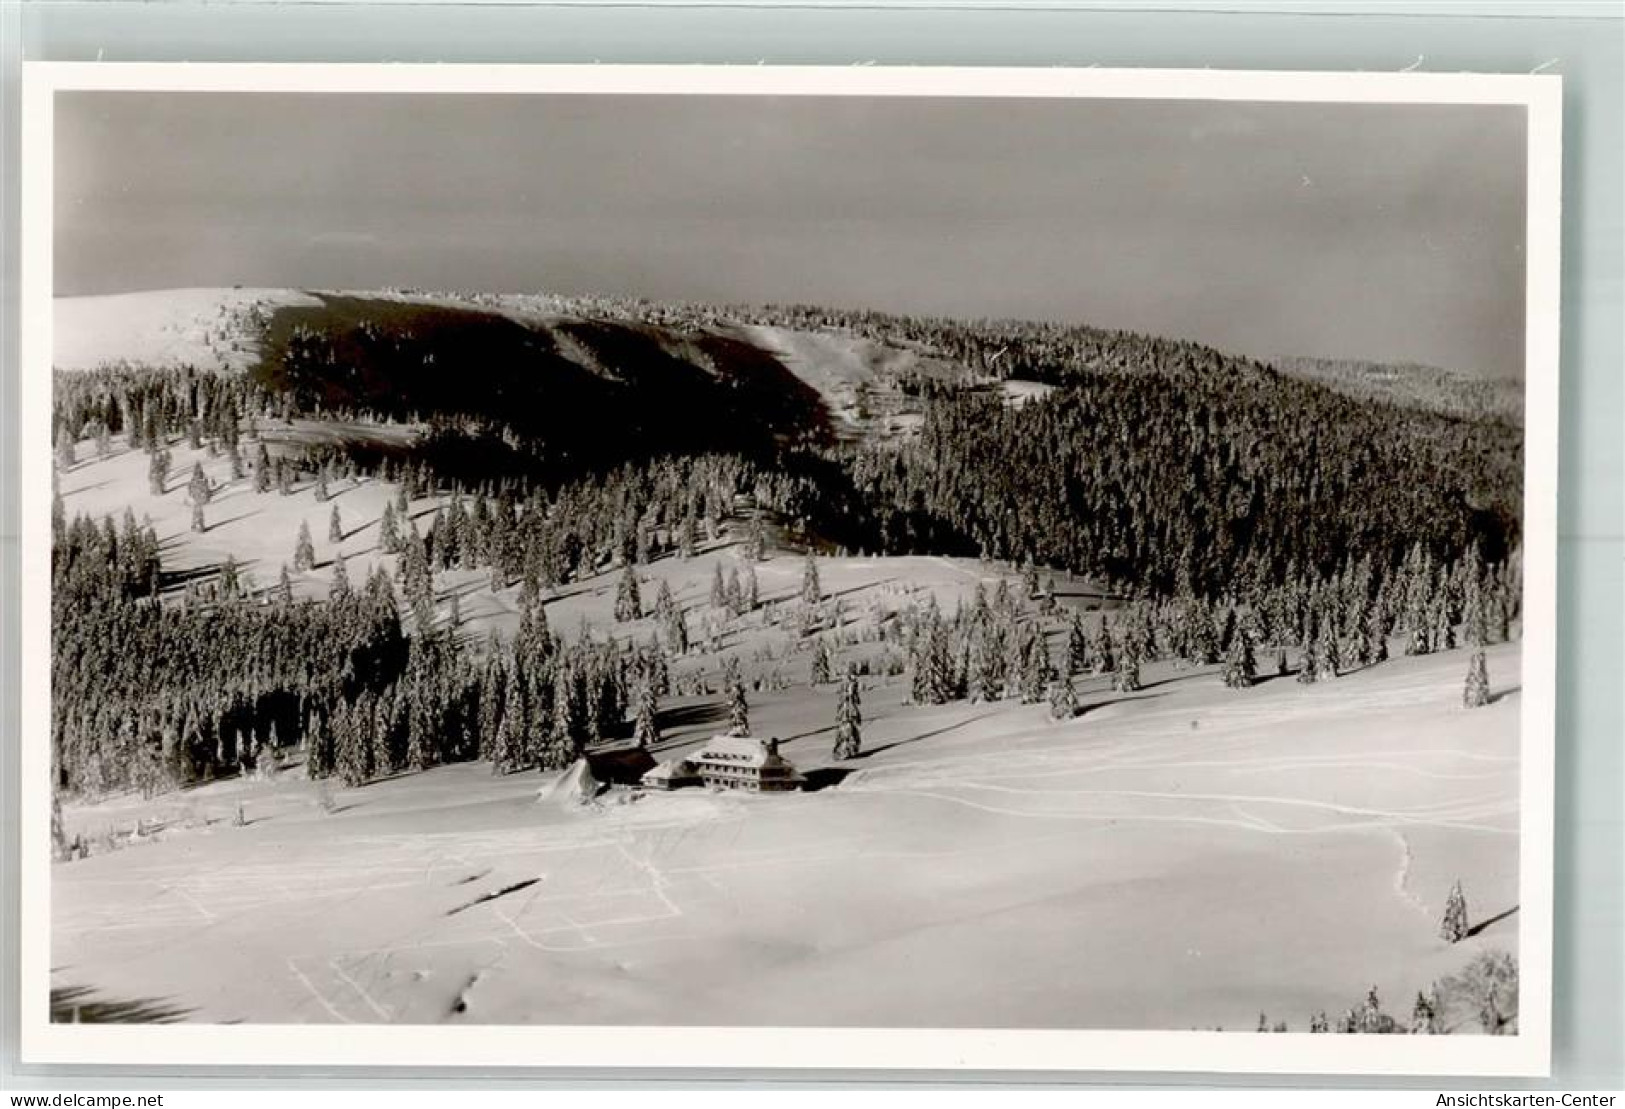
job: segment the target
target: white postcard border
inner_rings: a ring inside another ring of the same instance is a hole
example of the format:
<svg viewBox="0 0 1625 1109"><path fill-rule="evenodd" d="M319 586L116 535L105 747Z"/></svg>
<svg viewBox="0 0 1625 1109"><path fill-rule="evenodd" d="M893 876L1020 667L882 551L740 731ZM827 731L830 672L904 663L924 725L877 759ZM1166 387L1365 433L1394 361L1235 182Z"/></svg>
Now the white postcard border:
<svg viewBox="0 0 1625 1109"><path fill-rule="evenodd" d="M21 630L21 1059L26 1063L202 1066L343 1065L653 1069L748 1068L938 1071L1105 1071L1538 1077L1550 1072L1556 621L1560 210L1562 88L1559 76L1166 70L721 66L238 64L24 62L22 113L22 341L20 407ZM1120 98L1236 101L1523 105L1528 111L1527 273L1524 540L1525 581L1520 783L1520 1033L1513 1037L1360 1036L1146 1031L515 1026L210 1025L70 1025L50 1023L49 695L53 145L53 94L66 89L236 91Z"/></svg>

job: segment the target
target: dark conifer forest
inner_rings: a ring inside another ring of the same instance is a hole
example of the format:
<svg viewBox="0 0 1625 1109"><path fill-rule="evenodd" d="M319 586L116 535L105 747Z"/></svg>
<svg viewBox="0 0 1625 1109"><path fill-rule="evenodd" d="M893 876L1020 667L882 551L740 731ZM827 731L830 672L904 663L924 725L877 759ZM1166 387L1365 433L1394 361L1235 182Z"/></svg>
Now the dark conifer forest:
<svg viewBox="0 0 1625 1109"><path fill-rule="evenodd" d="M1183 341L1047 324L909 319L857 312L578 302L533 325L466 308L329 296L319 308L283 309L262 321L262 363L248 375L122 365L56 376L54 419L59 456L118 435L152 456L151 480L167 481L167 446L188 439L222 452L261 496L359 474L401 483L412 496L444 499L426 529L390 518L381 531L399 570L350 581L338 561L327 600L294 600L283 582L247 587L231 561L188 581L165 569L153 529L138 520L68 518L59 500L53 535L54 747L59 784L72 791L160 790L274 763L281 748L302 749L308 772L355 783L452 760L489 759L495 771L564 767L594 741L649 734L653 699L669 692L668 660L697 649L681 619L622 569L690 553L696 540L731 535L759 545L764 518L795 549L977 557L1029 568L1034 587L951 613L925 612L901 630L916 701L1011 697L1067 702L1073 673L1127 671L1160 657L1229 665L1225 683L1244 687L1278 646L1302 652L1309 681L1386 659L1390 640L1411 653L1506 638L1519 613L1522 429L1501 415L1357 396ZM841 441L822 397L743 330L745 324L839 331L926 354L958 372L891 382L923 409L918 433ZM665 630L652 644L599 640L547 626L550 591L609 570L623 573L625 619L654 611ZM523 620L511 642L473 641L434 616L436 575L452 568L489 572L493 589L518 586ZM1087 629L1057 611L1039 573L1074 573L1105 584L1126 603ZM280 435L294 420L325 420L348 430L316 444ZM998 386L1014 379L1050 387L1017 405ZM734 610L757 603L743 585L719 601ZM395 424L413 435L368 435Z"/></svg>

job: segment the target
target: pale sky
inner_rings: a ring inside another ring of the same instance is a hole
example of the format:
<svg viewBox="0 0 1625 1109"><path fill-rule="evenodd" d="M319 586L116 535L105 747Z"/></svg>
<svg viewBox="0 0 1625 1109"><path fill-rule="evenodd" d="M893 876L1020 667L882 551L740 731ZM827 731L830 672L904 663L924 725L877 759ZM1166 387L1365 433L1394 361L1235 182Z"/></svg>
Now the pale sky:
<svg viewBox="0 0 1625 1109"><path fill-rule="evenodd" d="M1522 108L1079 100L870 99L664 96L528 96L63 92L56 98L56 293L64 295L220 285L597 293L712 302L798 302L966 317L1012 316L1066 321L1187 338L1255 357L1295 355L1429 363L1479 376L1522 377L1524 318L1525 117Z"/></svg>

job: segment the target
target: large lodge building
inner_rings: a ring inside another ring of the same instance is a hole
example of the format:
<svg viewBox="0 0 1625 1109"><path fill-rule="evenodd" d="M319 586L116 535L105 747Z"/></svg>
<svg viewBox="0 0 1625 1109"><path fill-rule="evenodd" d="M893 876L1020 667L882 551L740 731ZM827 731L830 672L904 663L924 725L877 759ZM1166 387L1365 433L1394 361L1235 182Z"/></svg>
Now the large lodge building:
<svg viewBox="0 0 1625 1109"><path fill-rule="evenodd" d="M717 736L707 742L700 750L684 759L663 762L643 776L643 784L649 788L674 789L697 781L711 788L763 792L795 791L802 785L803 779L792 763L779 754L777 739L764 741L748 737Z"/></svg>

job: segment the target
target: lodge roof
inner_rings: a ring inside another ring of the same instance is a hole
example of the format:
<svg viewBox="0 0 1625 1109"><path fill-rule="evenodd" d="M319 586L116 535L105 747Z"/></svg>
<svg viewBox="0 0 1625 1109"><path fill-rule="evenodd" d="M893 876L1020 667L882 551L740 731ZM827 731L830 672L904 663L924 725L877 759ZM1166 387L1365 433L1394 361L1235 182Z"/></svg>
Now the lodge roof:
<svg viewBox="0 0 1625 1109"><path fill-rule="evenodd" d="M691 756L691 762L698 763L708 761L756 767L780 766L787 765L789 761L770 749L767 743L753 737L715 736L698 751Z"/></svg>
<svg viewBox="0 0 1625 1109"><path fill-rule="evenodd" d="M696 773L693 765L688 758L674 758L661 761L643 775L643 781L664 781L694 777Z"/></svg>

